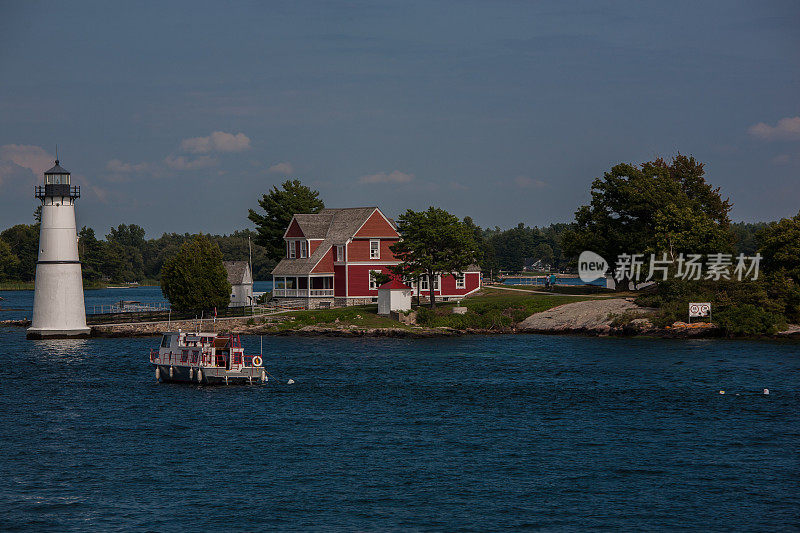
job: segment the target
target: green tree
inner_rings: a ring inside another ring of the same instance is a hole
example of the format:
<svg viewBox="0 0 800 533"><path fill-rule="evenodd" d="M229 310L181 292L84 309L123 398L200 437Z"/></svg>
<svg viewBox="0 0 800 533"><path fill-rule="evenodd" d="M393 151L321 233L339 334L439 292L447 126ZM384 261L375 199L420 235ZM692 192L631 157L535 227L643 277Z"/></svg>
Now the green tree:
<svg viewBox="0 0 800 533"><path fill-rule="evenodd" d="M396 225L402 239L390 248L401 263L391 270L399 276L417 278L421 275L425 275L429 281L431 309L435 309L435 295L433 291L433 281L439 275L458 274L475 262L476 248L472 230L455 216L440 208L430 207L426 211L416 212L409 209L399 217Z"/></svg>
<svg viewBox="0 0 800 533"><path fill-rule="evenodd" d="M294 214L309 213L316 213L324 208L324 203L319 197L319 192L304 185L298 180L287 180L282 185L280 190L276 185L258 201L260 207L265 213L261 214L250 208L248 217L256 226L257 235L256 242L267 249L268 256L277 261L285 255L285 245L283 236Z"/></svg>
<svg viewBox="0 0 800 533"><path fill-rule="evenodd" d="M104 243L98 240L93 229L85 226L79 231L78 244L79 254L82 264L82 275L85 280L92 281L96 281L100 279L105 255L104 252Z"/></svg>
<svg viewBox="0 0 800 533"><path fill-rule="evenodd" d="M792 218L785 218L770 224L759 233L758 237L760 244L759 252L763 258L763 266L765 273L782 274L790 278L796 283L800 283L800 212Z"/></svg>
<svg viewBox="0 0 800 533"><path fill-rule="evenodd" d="M33 281L35 276L36 264L38 257L39 225L35 224L30 225L24 224L18 224L0 233L0 238L8 244L13 252L19 260L18 265L13 277L17 280L22 281Z"/></svg>
<svg viewBox="0 0 800 533"><path fill-rule="evenodd" d="M128 225L124 224L120 224L117 228L111 228L109 233L106 237L108 241L115 241L122 245L140 249L145 245L145 230L139 226L135 224Z"/></svg>
<svg viewBox="0 0 800 533"><path fill-rule="evenodd" d="M227 307L230 302L231 286L227 279L227 273L222 261L222 255L218 246L207 237L201 234L196 236L193 240L182 245L178 254L170 258L164 263L161 273L161 284L162 292L176 311L199 311Z"/></svg>
<svg viewBox="0 0 800 533"><path fill-rule="evenodd" d="M783 315L791 322L800 323L800 211L795 217L782 219L767 226L758 233L757 238L760 244L758 252L761 254L766 284L768 288L770 299L781 306Z"/></svg>
<svg viewBox="0 0 800 533"><path fill-rule="evenodd" d="M527 227L524 223L520 223L515 227L494 235L490 240L500 268L511 271L522 271L526 258L535 257L538 246L546 241L538 228Z"/></svg>
<svg viewBox="0 0 800 533"><path fill-rule="evenodd" d="M468 216L463 219L463 222L472 234L476 249L476 261L480 266L482 271L498 270L494 249L485 236L486 232L474 223L471 217Z"/></svg>
<svg viewBox="0 0 800 533"><path fill-rule="evenodd" d="M13 252L10 245L0 238L0 281L15 279L18 272L20 260Z"/></svg>
<svg viewBox="0 0 800 533"><path fill-rule="evenodd" d="M730 201L722 199L718 188L714 188L705 181L703 164L690 157L679 154L669 164L660 158L640 165L618 164L591 184L591 204L580 207L576 213L576 228L563 234L562 244L568 256L577 256L582 250L591 250L604 257L614 270L617 256L624 253L660 254L666 252L674 260L679 253L696 253L731 252L733 239L729 227ZM626 279L618 287L627 288Z"/></svg>

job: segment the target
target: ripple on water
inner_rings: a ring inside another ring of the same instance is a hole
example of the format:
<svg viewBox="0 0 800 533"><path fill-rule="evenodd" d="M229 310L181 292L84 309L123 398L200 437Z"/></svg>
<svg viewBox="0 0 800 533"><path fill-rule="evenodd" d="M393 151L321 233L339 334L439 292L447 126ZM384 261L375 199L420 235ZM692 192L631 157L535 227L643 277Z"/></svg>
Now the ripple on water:
<svg viewBox="0 0 800 533"><path fill-rule="evenodd" d="M800 434L799 351L796 344L605 339L527 335L424 340L292 338L265 339L265 365L280 380L258 387L207 387L157 384L145 358L156 339L92 339L77 341L26 341L22 329L0 329L0 355L6 374L0 393L0 468L7 482L0 485L2 528L71 530L102 529L368 529L678 529L787 529L795 526L800 497L795 451ZM259 338L245 338L247 352L258 352Z"/></svg>

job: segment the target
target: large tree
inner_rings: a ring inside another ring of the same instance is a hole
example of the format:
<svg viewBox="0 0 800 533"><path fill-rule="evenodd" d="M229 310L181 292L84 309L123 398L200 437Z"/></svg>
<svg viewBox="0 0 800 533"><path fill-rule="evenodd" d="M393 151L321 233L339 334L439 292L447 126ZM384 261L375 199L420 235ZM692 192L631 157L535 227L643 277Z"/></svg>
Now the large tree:
<svg viewBox="0 0 800 533"><path fill-rule="evenodd" d="M161 273L161 284L162 292L176 311L199 311L227 307L230 300L231 286L227 279L227 273L222 261L222 255L218 246L207 237L201 234L196 236L193 240L182 245L178 254L170 258L164 263Z"/></svg>
<svg viewBox="0 0 800 533"><path fill-rule="evenodd" d="M13 252L19 260L16 270L13 275L14 279L21 281L33 281L35 276L36 264L38 257L39 227L39 223L30 225L26 224L19 224L5 230L0 234L0 238L8 244Z"/></svg>
<svg viewBox="0 0 800 533"><path fill-rule="evenodd" d="M319 197L319 192L304 185L298 180L287 180L281 186L280 190L276 185L258 201L260 207L265 213L261 214L250 208L248 217L256 226L257 233L256 242L267 249L268 256L276 261L285 256L285 245L283 236L294 214L311 213L316 213L324 208L324 203Z"/></svg>
<svg viewBox="0 0 800 533"><path fill-rule="evenodd" d="M594 251L606 259L613 271L619 254L666 254L674 261L680 253L694 253L701 254L732 251L732 237L728 215L732 203L721 197L719 188L715 188L705 181L703 164L690 157L679 154L669 163L660 158L640 165L618 164L591 184L591 204L580 207L576 213L576 228L563 234L562 243L567 255L576 256L583 250ZM624 281L619 286L625 289L628 284Z"/></svg>
<svg viewBox="0 0 800 533"><path fill-rule="evenodd" d="M476 245L473 235L473 230L455 216L440 208L430 207L427 211L416 212L408 209L397 221L397 228L402 238L390 248L401 263L392 269L394 273L404 277L417 278L422 275L427 277L430 294L430 309L435 309L434 281L438 275L458 274L463 271L476 260Z"/></svg>
<svg viewBox="0 0 800 533"><path fill-rule="evenodd" d="M13 252L11 248L4 240L0 239L0 281L4 281L14 279L17 275L20 262L18 258Z"/></svg>

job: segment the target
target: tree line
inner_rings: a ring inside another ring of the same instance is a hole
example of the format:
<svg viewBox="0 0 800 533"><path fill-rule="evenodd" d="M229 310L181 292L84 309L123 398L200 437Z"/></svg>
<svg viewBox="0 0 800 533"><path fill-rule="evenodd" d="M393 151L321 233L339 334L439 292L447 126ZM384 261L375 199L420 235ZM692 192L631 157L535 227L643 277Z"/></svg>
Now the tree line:
<svg viewBox="0 0 800 533"><path fill-rule="evenodd" d="M113 228L103 237L98 238L94 228L82 227L78 233L78 247L84 281L87 287L95 286L103 283L156 283L160 278L162 268L167 259L177 254L183 244L192 241L194 234L163 233L160 237L147 239L143 228L135 224L121 224ZM34 280L36 263L38 254L39 222L35 220L33 224L19 224L0 232L0 281L29 282ZM248 237L252 242L256 235L254 231L244 230L227 235L207 235L208 239L217 245L224 260L249 260ZM252 248L253 274L255 279L268 279L275 262L261 245L251 242Z"/></svg>

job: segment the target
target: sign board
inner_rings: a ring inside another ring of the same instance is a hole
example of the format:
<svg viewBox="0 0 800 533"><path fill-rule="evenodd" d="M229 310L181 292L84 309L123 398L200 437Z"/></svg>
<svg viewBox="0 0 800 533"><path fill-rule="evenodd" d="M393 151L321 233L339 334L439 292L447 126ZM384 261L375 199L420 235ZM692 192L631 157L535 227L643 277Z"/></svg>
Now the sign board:
<svg viewBox="0 0 800 533"><path fill-rule="evenodd" d="M711 303L706 302L704 303L689 303L689 317L705 317L709 316L711 309Z"/></svg>

